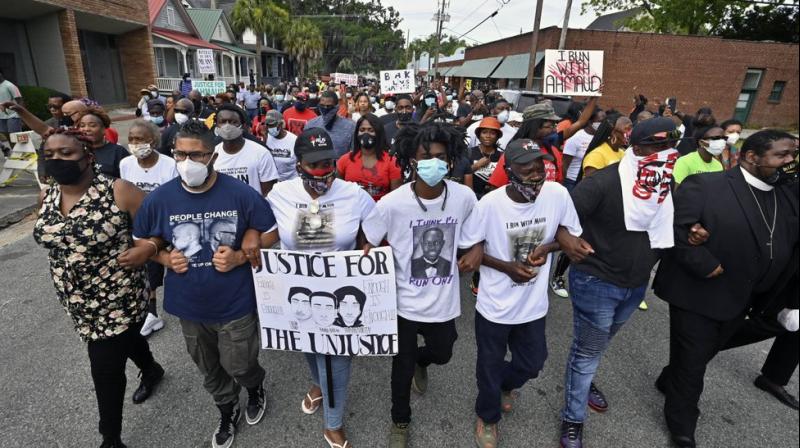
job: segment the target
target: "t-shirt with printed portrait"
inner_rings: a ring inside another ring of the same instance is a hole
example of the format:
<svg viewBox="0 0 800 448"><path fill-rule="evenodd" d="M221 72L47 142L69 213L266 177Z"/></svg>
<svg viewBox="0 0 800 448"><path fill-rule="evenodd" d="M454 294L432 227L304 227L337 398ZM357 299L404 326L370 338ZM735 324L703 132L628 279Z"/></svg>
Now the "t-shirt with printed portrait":
<svg viewBox="0 0 800 448"><path fill-rule="evenodd" d="M234 154L230 154L224 151L222 142L216 146L215 151L218 155L214 165L216 171L233 177L249 185L261 194L261 183L277 180L279 176L271 153L263 146L255 142L245 139L242 148Z"/></svg>

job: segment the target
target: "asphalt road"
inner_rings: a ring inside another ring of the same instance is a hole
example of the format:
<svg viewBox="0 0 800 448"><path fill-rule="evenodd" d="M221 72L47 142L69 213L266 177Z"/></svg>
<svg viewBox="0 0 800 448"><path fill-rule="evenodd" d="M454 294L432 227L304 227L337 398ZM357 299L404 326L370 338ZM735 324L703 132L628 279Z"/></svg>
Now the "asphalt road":
<svg viewBox="0 0 800 448"><path fill-rule="evenodd" d="M97 447L101 439L96 431L97 413L85 345L79 340L54 295L45 254L31 239L29 221L0 232L0 380L0 447ZM652 385L668 354L668 317L666 303L649 296L650 311L636 313L613 342L602 363L596 380L611 404L607 414L591 414L587 422L585 442L588 447L669 447L662 415L663 398ZM768 342L720 354L709 366L697 439L701 447L798 447L798 414L751 385L770 346ZM202 387L202 379L187 354L176 319L166 315L167 327L150 338L151 348L168 373L156 394L142 405L125 402L123 438L129 447L208 447L219 415L210 397ZM463 314L458 321L459 335L453 360L446 367L431 367L428 394L412 398L413 419L410 447L463 448L473 446L475 383L474 298L464 289L462 295ZM500 422L501 447L558 447L559 411L562 405L564 366L572 332L570 301L551 296L547 327L549 358L540 377L523 387L515 412ZM324 447L321 412L309 417L300 412L300 402L309 385L309 375L303 356L264 350L259 358L267 371L268 410L264 420L256 427L242 426L234 447ZM389 386L390 362L388 358L356 359L350 389L346 427L354 447L387 447L390 400ZM138 384L134 364L128 363L128 398ZM788 389L797 395L798 383L796 372Z"/></svg>

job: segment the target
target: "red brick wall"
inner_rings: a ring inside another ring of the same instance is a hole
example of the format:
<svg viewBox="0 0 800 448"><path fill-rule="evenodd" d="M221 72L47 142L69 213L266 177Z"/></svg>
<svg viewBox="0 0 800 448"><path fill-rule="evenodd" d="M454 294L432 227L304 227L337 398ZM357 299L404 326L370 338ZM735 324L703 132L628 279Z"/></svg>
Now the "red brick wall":
<svg viewBox="0 0 800 448"><path fill-rule="evenodd" d="M87 96L88 92L85 79L74 13L71 9L59 12L58 19L67 72L69 76L70 94L77 97Z"/></svg>
<svg viewBox="0 0 800 448"><path fill-rule="evenodd" d="M154 52L149 27L145 27L120 35L117 40L121 63L125 80L128 102L134 106L140 98L139 90L150 84L154 84L156 75L154 63Z"/></svg>
<svg viewBox="0 0 800 448"><path fill-rule="evenodd" d="M62 7L66 9L72 9L85 12L96 15L111 17L116 19L137 22L145 25L149 23L148 0L38 0L43 2Z"/></svg>
<svg viewBox="0 0 800 448"><path fill-rule="evenodd" d="M710 106L719 120L731 119L747 68L763 68L765 72L748 120L752 126L777 126L798 127L798 56L798 44L789 44L741 41L707 37L584 30L569 30L565 48L603 50L605 89L601 104L605 108L611 107L627 112L631 108L634 88L650 99L649 107L655 109L655 103L669 97L677 97L680 110L691 113L704 106ZM466 49L465 60L520 53L530 50L530 33ZM540 31L539 49L557 48L560 29L553 27ZM768 103L767 98L775 80L787 81L782 100L776 104Z"/></svg>

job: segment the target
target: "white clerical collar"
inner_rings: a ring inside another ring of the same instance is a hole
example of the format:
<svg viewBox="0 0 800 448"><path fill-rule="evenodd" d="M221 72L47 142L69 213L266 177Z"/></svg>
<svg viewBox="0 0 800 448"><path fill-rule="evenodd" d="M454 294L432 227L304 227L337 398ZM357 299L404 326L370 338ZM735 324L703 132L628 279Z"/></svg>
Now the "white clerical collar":
<svg viewBox="0 0 800 448"><path fill-rule="evenodd" d="M762 191L769 191L773 190L773 186L768 184L754 176L745 169L740 166L740 168L744 176L745 181L750 185Z"/></svg>

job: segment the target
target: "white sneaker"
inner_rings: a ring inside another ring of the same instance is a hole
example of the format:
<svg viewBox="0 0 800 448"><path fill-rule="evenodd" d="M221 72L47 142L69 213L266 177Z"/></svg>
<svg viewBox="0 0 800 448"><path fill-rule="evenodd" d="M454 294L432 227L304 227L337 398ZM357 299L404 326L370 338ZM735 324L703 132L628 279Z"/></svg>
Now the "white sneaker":
<svg viewBox="0 0 800 448"><path fill-rule="evenodd" d="M563 278L559 277L552 280L550 284L552 290L556 295L560 297L565 298L570 297L568 292Z"/></svg>
<svg viewBox="0 0 800 448"><path fill-rule="evenodd" d="M164 327L164 321L159 317L151 313L148 313L144 324L140 332L141 336L148 336L152 333L158 331Z"/></svg>

